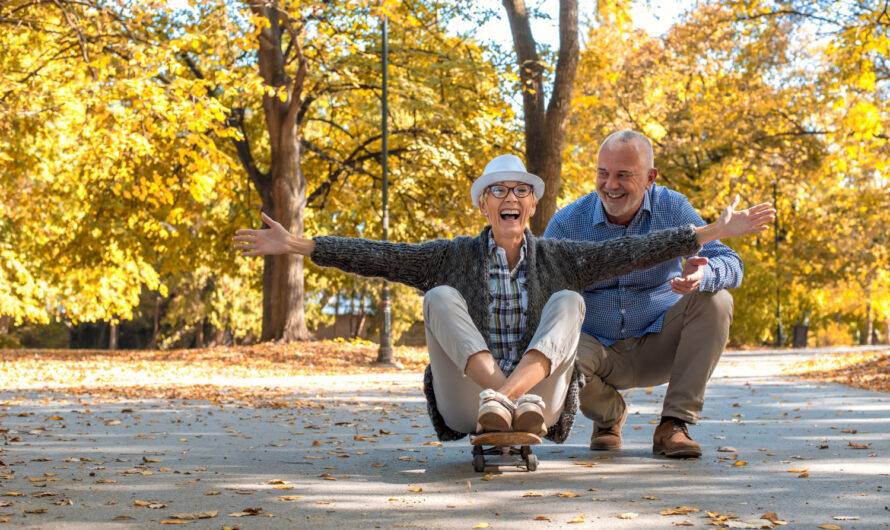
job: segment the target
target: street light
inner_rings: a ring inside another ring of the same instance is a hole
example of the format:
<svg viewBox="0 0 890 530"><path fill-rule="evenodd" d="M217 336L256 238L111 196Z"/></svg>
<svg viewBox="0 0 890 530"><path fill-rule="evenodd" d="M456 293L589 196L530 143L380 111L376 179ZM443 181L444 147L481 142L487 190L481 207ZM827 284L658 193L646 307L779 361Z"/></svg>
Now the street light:
<svg viewBox="0 0 890 530"><path fill-rule="evenodd" d="M389 220L388 203L388 117L388 36L387 17L383 14L381 23L382 27L382 138L381 142L382 172L382 241L387 241ZM395 362L393 358L391 328L391 307L389 293L389 282L384 279L382 283L381 302L381 322L380 343L377 358L373 364L377 366L403 368L402 364Z"/></svg>
<svg viewBox="0 0 890 530"><path fill-rule="evenodd" d="M784 163L778 155L773 154L770 160L769 165L773 173L773 205L776 210L776 217L774 225L776 292L776 318L777 324L776 347L782 347L784 340L781 311L781 282L779 262L780 222L778 207L778 202L777 185Z"/></svg>

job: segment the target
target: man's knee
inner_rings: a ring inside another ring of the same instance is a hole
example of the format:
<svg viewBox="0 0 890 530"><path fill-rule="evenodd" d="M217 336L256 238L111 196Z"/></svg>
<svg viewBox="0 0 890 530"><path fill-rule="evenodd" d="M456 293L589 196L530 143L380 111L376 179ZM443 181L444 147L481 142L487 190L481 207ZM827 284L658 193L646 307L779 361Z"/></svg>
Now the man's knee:
<svg viewBox="0 0 890 530"><path fill-rule="evenodd" d="M732 320L734 303L732 295L726 290L720 290L715 292L699 291L695 293L695 303L701 307L701 313L707 317L714 319L716 324L722 324L729 326Z"/></svg>
<svg viewBox="0 0 890 530"><path fill-rule="evenodd" d="M431 309L440 309L455 304L465 304L462 296L458 290L450 286L444 285L440 285L426 292L423 301L423 314L425 319L428 319Z"/></svg>

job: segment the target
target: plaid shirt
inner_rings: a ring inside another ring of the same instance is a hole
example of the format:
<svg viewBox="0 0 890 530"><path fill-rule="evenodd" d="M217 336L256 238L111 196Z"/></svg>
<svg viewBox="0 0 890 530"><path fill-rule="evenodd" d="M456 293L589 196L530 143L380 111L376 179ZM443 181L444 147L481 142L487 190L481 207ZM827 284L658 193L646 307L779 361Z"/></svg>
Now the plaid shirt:
<svg viewBox="0 0 890 530"><path fill-rule="evenodd" d="M505 375L510 375L520 360L522 355L518 348L526 327L528 298L526 274L526 242L524 237L517 266L511 271L508 265L505 251L496 245L493 237L489 234L488 244L490 253L490 267L489 286L491 301L490 306L490 339L491 353Z"/></svg>
<svg viewBox="0 0 890 530"><path fill-rule="evenodd" d="M646 270L640 270L624 276L589 286L582 294L587 309L582 331L591 335L606 346L623 339L661 331L665 312L680 299L681 295L672 292L669 280L682 275L682 259L673 259ZM698 227L705 224L684 195L662 186L654 185L646 192L641 206L628 226L612 224L606 217L598 195L594 192L580 198L559 211L552 217L543 237L583 241L603 241L626 235L639 235L692 223ZM738 287L743 277L743 266L739 257L732 249L717 240L704 245L697 255L709 258L699 290L710 292Z"/></svg>

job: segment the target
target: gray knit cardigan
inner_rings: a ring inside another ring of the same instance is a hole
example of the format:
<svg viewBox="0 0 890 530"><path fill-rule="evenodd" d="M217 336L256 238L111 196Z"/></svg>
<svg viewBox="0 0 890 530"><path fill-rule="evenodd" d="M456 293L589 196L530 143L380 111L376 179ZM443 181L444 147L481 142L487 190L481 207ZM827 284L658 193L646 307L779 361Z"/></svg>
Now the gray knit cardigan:
<svg viewBox="0 0 890 530"><path fill-rule="evenodd" d="M489 341L490 307L489 275L490 271L488 242L490 227L486 227L477 237L462 236L451 240L442 239L416 244L383 242L357 238L326 237L314 237L315 247L309 258L316 264L370 277L380 277L416 288L424 292L441 285L448 285L459 291L465 300L472 320L484 338ZM696 253L700 248L692 225L635 236L627 236L600 242L584 242L537 238L526 228L527 324L518 348L521 352L526 349L538 326L543 307L554 293L567 289L581 293L587 286L638 270L648 269L664 261ZM449 430L441 420L431 389L426 392L431 419L441 439L455 439L465 435ZM557 426L553 439L560 442L568 436L577 401L571 404L567 398L564 415L570 423Z"/></svg>

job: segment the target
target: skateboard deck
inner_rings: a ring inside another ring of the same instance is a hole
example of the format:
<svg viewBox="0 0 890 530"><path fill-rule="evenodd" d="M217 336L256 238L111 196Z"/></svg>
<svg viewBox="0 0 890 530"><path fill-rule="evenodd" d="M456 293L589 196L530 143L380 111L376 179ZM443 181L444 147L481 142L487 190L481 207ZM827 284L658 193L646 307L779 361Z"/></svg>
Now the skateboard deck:
<svg viewBox="0 0 890 530"><path fill-rule="evenodd" d="M537 457L532 454L531 446L542 444L542 438L532 433L512 432L490 432L471 436L470 441L473 446L473 461L474 471L483 472L488 465L499 467L505 465L524 468L528 471L535 471L537 467ZM486 460L486 456L493 457Z"/></svg>

